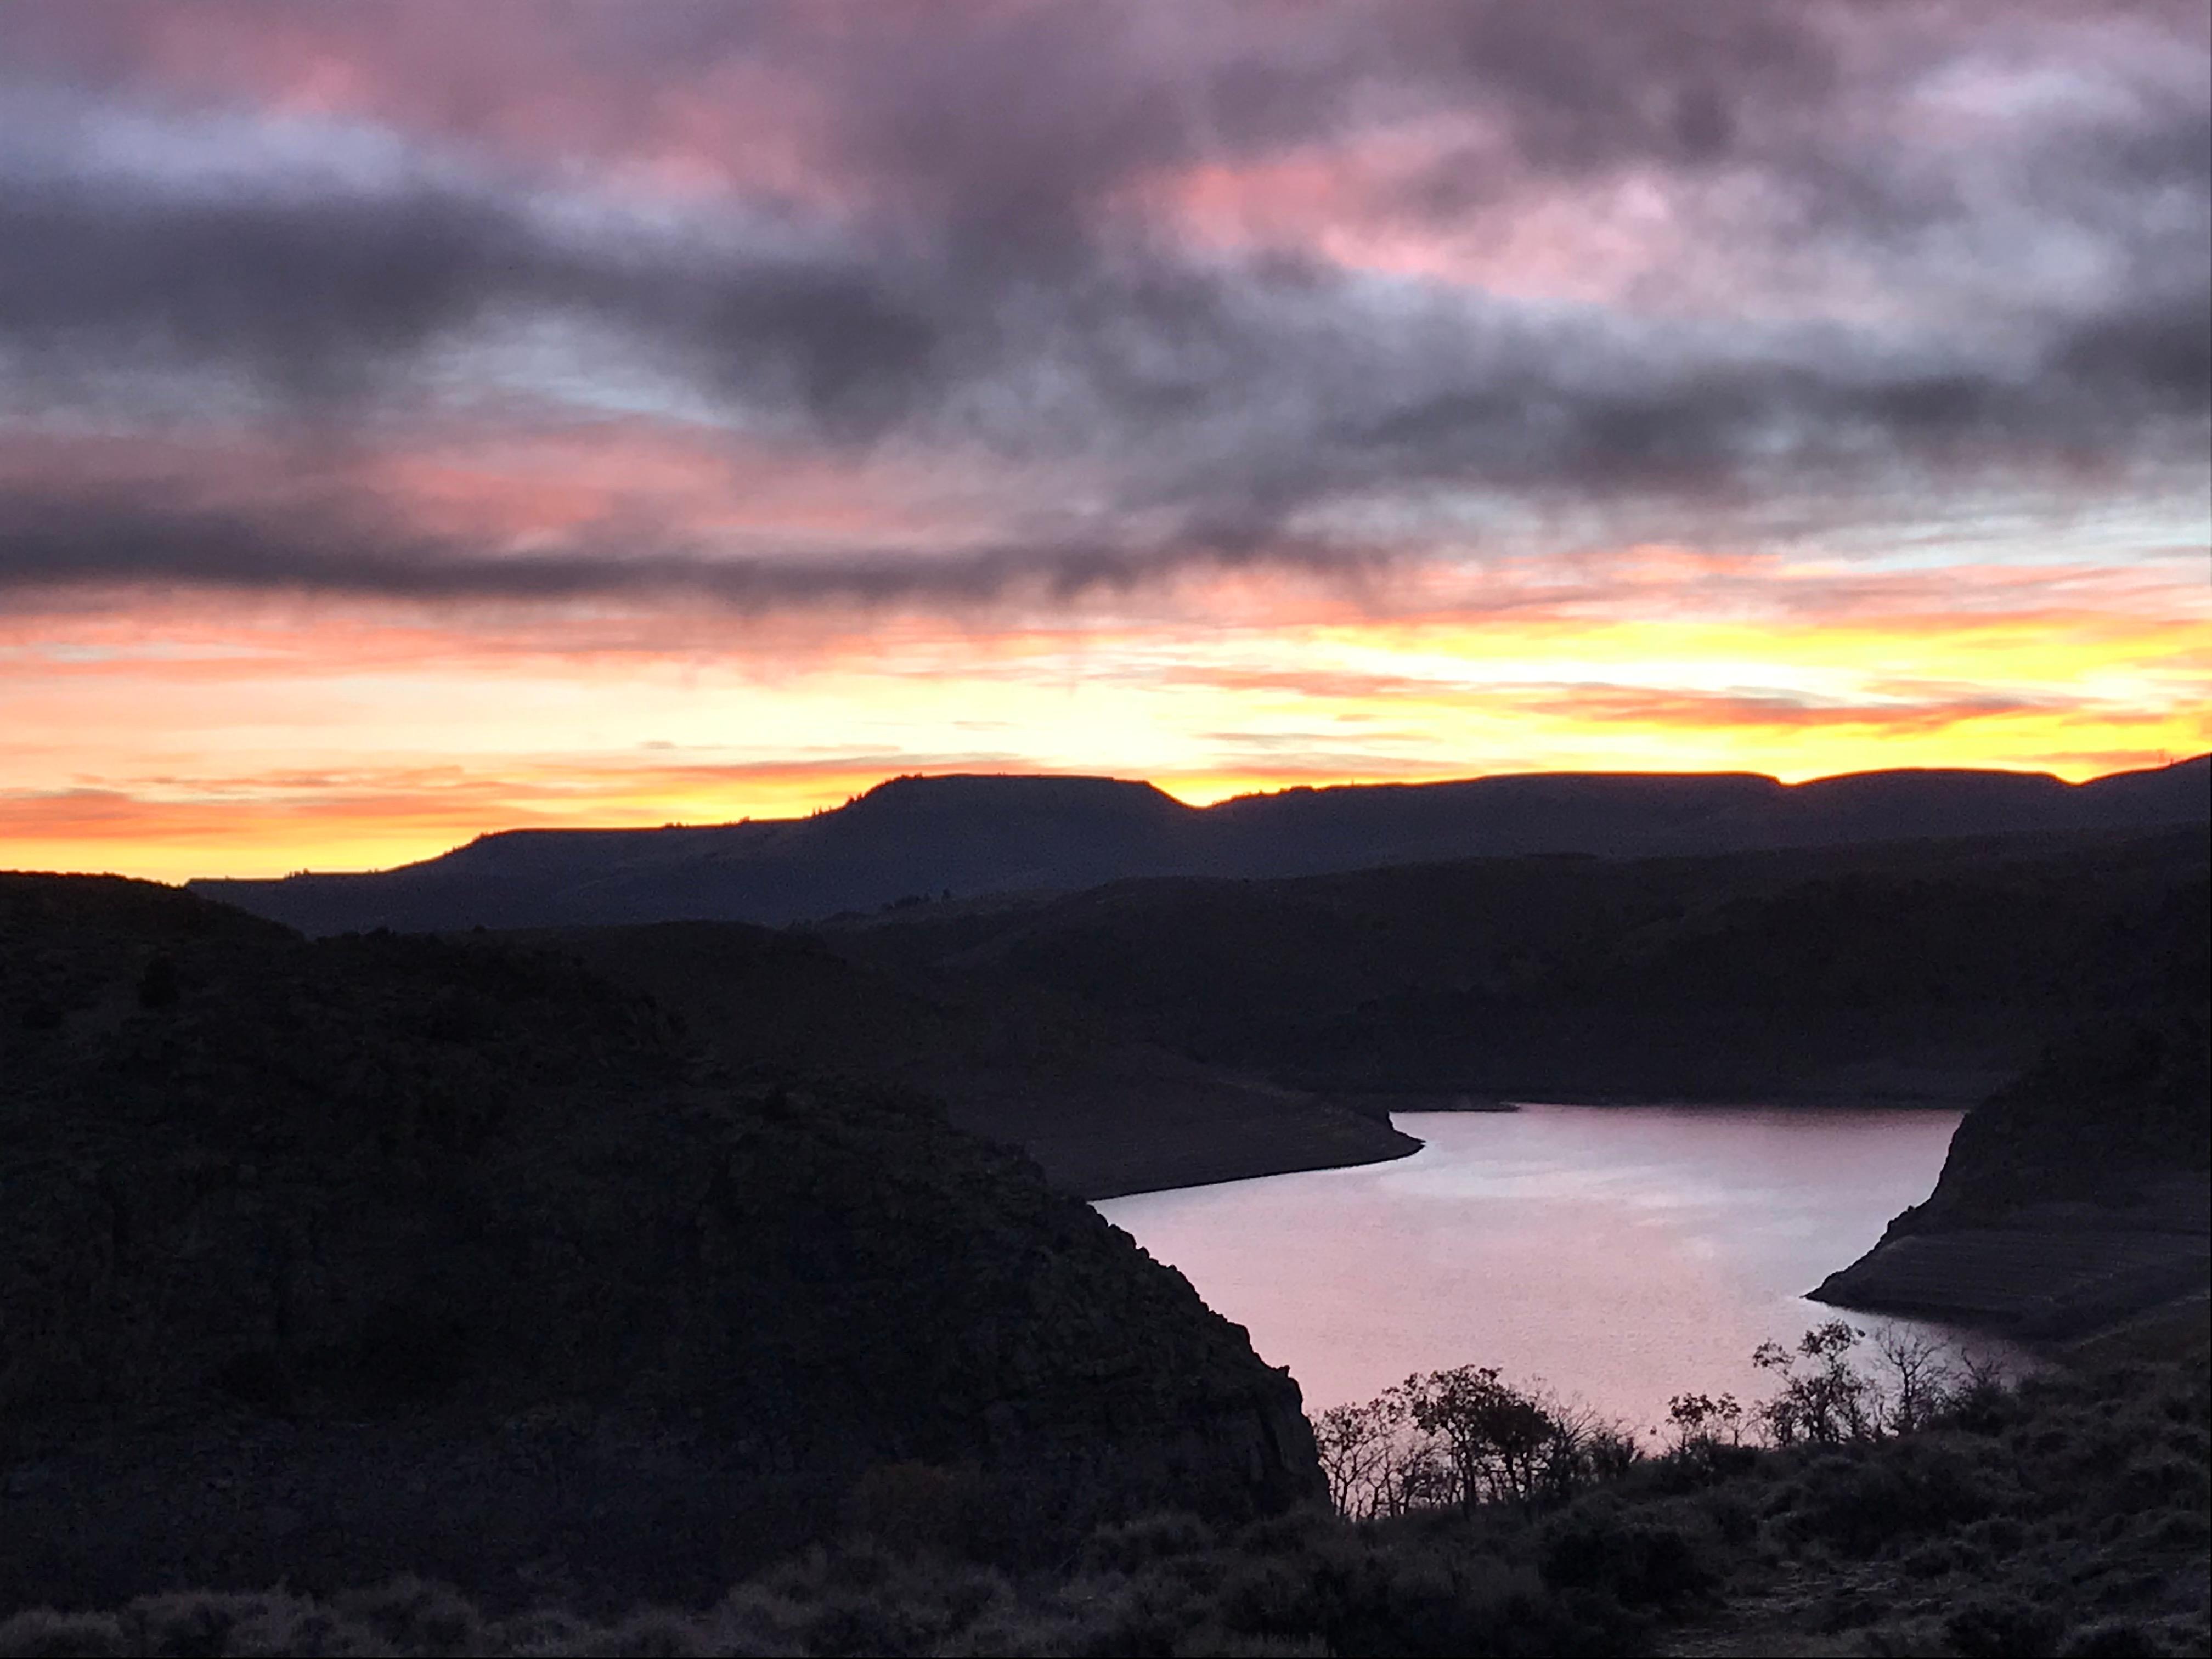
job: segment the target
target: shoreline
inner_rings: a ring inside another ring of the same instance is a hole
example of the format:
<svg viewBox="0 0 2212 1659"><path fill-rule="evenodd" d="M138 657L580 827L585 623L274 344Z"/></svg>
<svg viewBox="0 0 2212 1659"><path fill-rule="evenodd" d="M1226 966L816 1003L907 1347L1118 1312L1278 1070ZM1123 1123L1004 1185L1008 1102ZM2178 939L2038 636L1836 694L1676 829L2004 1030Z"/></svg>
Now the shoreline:
<svg viewBox="0 0 2212 1659"><path fill-rule="evenodd" d="M1800 1110L1966 1111L1979 1103L1980 1096L1924 1094L1883 1095L1840 1091L1827 1091L1801 1094L1769 1094L1727 1097L1660 1094L1620 1093L1538 1096L1534 1091L1484 1099L1493 1103L1457 1107L1442 1105L1400 1109L1406 1110L1510 1112L1530 1107L1689 1109L1707 1109Z"/></svg>
<svg viewBox="0 0 2212 1659"><path fill-rule="evenodd" d="M1133 1137L1109 1130L1034 1133L1015 1139L1012 1124L969 1121L961 1126L1017 1146L1043 1166L1055 1184L1089 1202L1205 1188L1241 1181L1396 1161L1419 1150L1424 1142L1395 1125L1397 1115L1514 1113L1529 1107L1622 1109L1965 1111L1973 1102L1952 1097L1875 1097L1844 1093L1725 1100L1665 1095L1585 1097L1575 1099L1507 1097L1468 1091L1316 1093L1289 1122L1271 1115L1152 1126Z"/></svg>
<svg viewBox="0 0 2212 1659"><path fill-rule="evenodd" d="M1090 1203L1157 1193L1188 1190L1273 1176L1394 1162L1419 1152L1426 1143L1389 1125L1346 1113L1351 1126L1304 1124L1294 1145L1279 1144L1272 1157L1241 1144L1241 1139L1212 1125L1176 1146L1100 1145L1100 1137L1040 1137L1022 1145L1020 1149L1041 1164L1054 1184Z"/></svg>
<svg viewBox="0 0 2212 1659"><path fill-rule="evenodd" d="M1225 1175L1213 1178L1169 1185L1148 1186L1085 1195L1084 1200L1095 1205L1125 1199L1195 1190L1282 1176L1353 1169L1400 1161L1412 1157L1426 1148L1427 1142L1400 1133L1407 1144L1405 1147L1369 1156L1350 1158L1325 1162L1299 1163L1246 1173Z"/></svg>
<svg viewBox="0 0 2212 1659"><path fill-rule="evenodd" d="M2023 1342L2066 1345L2095 1340L2145 1319L2155 1323L2176 1311L2203 1306L2212 1279L2212 1230L2205 1221L2208 1185L2203 1176L2160 1179L2156 1191L2125 1205L2031 1204L1965 1225L1891 1233L1856 1260L1830 1275L1807 1296L1828 1305L1939 1318L1972 1324Z"/></svg>

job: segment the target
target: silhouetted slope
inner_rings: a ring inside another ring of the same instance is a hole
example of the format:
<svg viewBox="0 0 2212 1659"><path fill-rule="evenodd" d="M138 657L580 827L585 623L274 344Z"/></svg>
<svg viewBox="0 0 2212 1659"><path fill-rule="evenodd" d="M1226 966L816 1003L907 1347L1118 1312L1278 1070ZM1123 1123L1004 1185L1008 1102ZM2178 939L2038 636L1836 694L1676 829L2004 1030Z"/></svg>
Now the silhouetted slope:
<svg viewBox="0 0 2212 1659"><path fill-rule="evenodd" d="M2208 1013L2212 1012L2206 883L2181 887L2128 940L2140 973L2133 996L2067 1024L2030 1068L1963 1119L1931 1197L1897 1217L1869 1255L1827 1279L1816 1295L1847 1305L1923 1310L2049 1333L2075 1332L2183 1297L2201 1323L2212 1256L2212 1064L2208 1059Z"/></svg>
<svg viewBox="0 0 2212 1659"><path fill-rule="evenodd" d="M1507 1095L1524 1098L1978 1098L2033 1055L2055 1024L2136 1006L2148 991L2138 937L2207 867L2203 838L2187 830L2138 837L2017 838L1641 861L1549 857L1474 860L1263 882L1178 880L1124 883L1060 899L981 908L921 907L830 932L839 947L919 980L930 975L980 999L1055 997L1085 1018L1211 1063L1259 1069L1299 1087Z"/></svg>
<svg viewBox="0 0 2212 1659"><path fill-rule="evenodd" d="M684 1018L690 1031L737 1066L763 1065L919 1085L945 1100L954 1127L1022 1149L1060 1189L1086 1199L1386 1159L1413 1152L1420 1143L1390 1127L1385 1116L1206 1066L1121 1036L1072 1011L1021 998L962 1003L923 992L834 952L817 936L729 923L684 922L545 931L514 936L557 946L614 981L649 994Z"/></svg>
<svg viewBox="0 0 2212 1659"><path fill-rule="evenodd" d="M386 872L195 883L199 890L315 934L389 927L421 931L702 919L782 924L921 896L1075 889L1139 876L1279 877L1426 860L1564 852L1635 858L1966 836L2148 828L2212 819L2212 761L2202 757L2171 768L2070 785L2045 775L1931 770L1871 773L1790 786L1752 775L1532 775L1433 784L1297 789L1188 809L1147 785L1100 778L963 776L894 779L840 809L805 819L633 831L520 831L489 836L442 857Z"/></svg>
<svg viewBox="0 0 2212 1659"><path fill-rule="evenodd" d="M668 1015L550 952L389 935L313 942L170 890L101 878L0 876L0 1600L130 1594L173 1583L337 1583L413 1569L503 1594L529 1563L623 1597L710 1595L741 1566L835 1523L839 1494L867 1467L901 1459L976 1467L1019 1547L1103 1510L1164 1501L1245 1512L1310 1492L1317 1477L1296 1389L1174 1274L1019 1159L950 1129L930 1099L884 1087L736 1087L672 1034ZM250 1469L258 1507L240 1514L222 1493Z"/></svg>
<svg viewBox="0 0 2212 1659"><path fill-rule="evenodd" d="M2212 915L2208 915L2208 884L2202 878L2180 884L2130 933L2124 945L2136 969L2133 993L2100 1009L2082 1008L2022 1076L1969 1114L1961 1125L1931 1199L1899 1222L1907 1231L1969 1224L2029 1203L2119 1198L2145 1173L2203 1172L2212 1167L2212 1062L2208 1061L2208 1017L2212 1017Z"/></svg>

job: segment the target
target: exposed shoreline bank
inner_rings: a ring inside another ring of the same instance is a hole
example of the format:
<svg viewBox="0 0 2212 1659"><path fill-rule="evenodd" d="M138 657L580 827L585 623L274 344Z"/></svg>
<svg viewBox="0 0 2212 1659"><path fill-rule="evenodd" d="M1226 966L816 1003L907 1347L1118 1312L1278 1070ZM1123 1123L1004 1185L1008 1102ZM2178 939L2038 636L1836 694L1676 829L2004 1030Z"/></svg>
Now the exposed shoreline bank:
<svg viewBox="0 0 2212 1659"><path fill-rule="evenodd" d="M1042 1164L1056 1186L1091 1201L1212 1186L1232 1182L1395 1161L1419 1151L1423 1142L1395 1126L1400 1115L1427 1114L1510 1114L1535 1105L1612 1109L1717 1109L1964 1111L1973 1103L1959 1097L1884 1097L1834 1092L1729 1100L1661 1095L1553 1097L1535 1092L1508 1099L1471 1092L1324 1094L1314 1097L1290 1122L1279 1107L1263 1121L1243 1117L1145 1126L1147 1132L1132 1139L1115 1125L1072 1132L1030 1133L1017 1140L1005 1127L957 1104L952 1117L960 1127L1017 1145Z"/></svg>
<svg viewBox="0 0 2212 1659"><path fill-rule="evenodd" d="M2093 1338L2138 1319L2203 1302L2212 1270L2212 1223L2206 1220L2212 1190L2203 1176L2166 1176L2132 1204L2049 1203L2021 1207L1977 1224L1921 1231L1893 1228L1875 1248L1808 1292L1809 1298L1842 1307L1939 1318L1975 1325L2016 1340L2060 1344Z"/></svg>
<svg viewBox="0 0 2212 1659"><path fill-rule="evenodd" d="M1109 1118L1074 1123L1062 1116L1041 1133L1030 1124L1018 1139L987 1111L956 1100L951 1115L955 1126L1015 1146L1042 1168L1050 1183L1091 1203L1149 1193L1183 1190L1233 1182L1395 1161L1421 1150L1423 1141L1395 1127L1387 1115L1373 1115L1322 1099L1240 1102L1237 1111L1170 1115L1149 1101L1134 1125Z"/></svg>

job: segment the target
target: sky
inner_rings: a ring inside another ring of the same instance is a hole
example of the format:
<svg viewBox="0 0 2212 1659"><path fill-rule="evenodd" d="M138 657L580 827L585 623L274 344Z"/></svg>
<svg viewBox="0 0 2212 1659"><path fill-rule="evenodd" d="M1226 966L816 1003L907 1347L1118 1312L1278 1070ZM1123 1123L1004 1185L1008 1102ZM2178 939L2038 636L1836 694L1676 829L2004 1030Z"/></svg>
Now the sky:
<svg viewBox="0 0 2212 1659"><path fill-rule="evenodd" d="M1551 770L1759 770L1792 780L1885 766L2007 766L2082 779L2212 749L2212 21L2200 1L1337 0L566 3L15 0L0 9L0 865L181 877L392 866L504 827L713 822L806 813L901 772L1085 772L1147 778L1192 802L1287 786Z"/></svg>

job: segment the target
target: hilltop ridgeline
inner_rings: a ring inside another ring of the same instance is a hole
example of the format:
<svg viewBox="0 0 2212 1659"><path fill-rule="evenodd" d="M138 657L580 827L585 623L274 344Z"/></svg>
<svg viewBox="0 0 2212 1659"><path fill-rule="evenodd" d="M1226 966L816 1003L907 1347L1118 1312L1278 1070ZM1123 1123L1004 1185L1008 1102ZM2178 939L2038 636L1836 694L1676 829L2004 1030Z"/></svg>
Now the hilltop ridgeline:
<svg viewBox="0 0 2212 1659"><path fill-rule="evenodd" d="M1317 1492L1319 1477L1297 1389L1182 1280L1018 1158L949 1128L934 1101L904 1090L732 1068L681 1041L668 1014L550 951L389 935L315 941L176 890L108 878L0 876L0 1602L132 1595L178 1583L337 1584L394 1571L429 1573L499 1601L562 1589L586 1599L695 1598L841 1524L854 1492L906 1480L994 1519L1009 1557L1150 1503L1251 1515Z"/></svg>
<svg viewBox="0 0 2212 1659"><path fill-rule="evenodd" d="M726 919L771 925L878 908L909 898L1077 889L1133 877L1277 878L1440 860L1571 852L1613 858L1688 855L1950 836L2153 828L2212 819L2212 757L2074 786L2045 775L1965 770L1884 770L1790 785L1752 774L1542 774L1437 783L1297 789L1193 809L1146 784L1103 778L962 775L892 779L841 808L807 818L637 830L532 830L489 835L445 855L390 872L195 882L197 890L314 935L386 927L401 932Z"/></svg>

